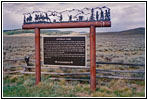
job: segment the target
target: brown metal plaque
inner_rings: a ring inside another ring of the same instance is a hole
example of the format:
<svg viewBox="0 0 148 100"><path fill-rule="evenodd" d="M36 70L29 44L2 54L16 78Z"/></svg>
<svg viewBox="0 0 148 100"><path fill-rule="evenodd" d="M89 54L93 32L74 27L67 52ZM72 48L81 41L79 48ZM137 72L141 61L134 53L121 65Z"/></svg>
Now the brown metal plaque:
<svg viewBox="0 0 148 100"><path fill-rule="evenodd" d="M86 36L59 36L55 37L43 37L43 45L44 65L59 65L76 66L86 66Z"/></svg>

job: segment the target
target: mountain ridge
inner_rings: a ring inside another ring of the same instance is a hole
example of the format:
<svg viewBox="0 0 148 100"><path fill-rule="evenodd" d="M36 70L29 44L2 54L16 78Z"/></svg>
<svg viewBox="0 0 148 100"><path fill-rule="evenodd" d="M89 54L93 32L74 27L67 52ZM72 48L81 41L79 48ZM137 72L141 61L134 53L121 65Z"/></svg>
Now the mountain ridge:
<svg viewBox="0 0 148 100"><path fill-rule="evenodd" d="M27 30L17 29L13 29L11 30L3 30L3 34L6 35L12 35L26 33L34 33L36 32L32 29ZM41 34L45 34L49 35L53 34L51 35L60 34L69 34L73 32L74 31L66 31L52 30L48 30L44 29L46 30L41 30Z"/></svg>
<svg viewBox="0 0 148 100"><path fill-rule="evenodd" d="M97 32L97 35L145 35L145 28L143 27L137 27L139 28L130 29L117 32Z"/></svg>
<svg viewBox="0 0 148 100"><path fill-rule="evenodd" d="M122 31L116 32L98 32L95 34L100 35L145 35L145 28L143 27L137 27L139 28L130 29ZM11 30L3 30L3 34L6 35L11 35L25 33L34 33L34 30L26 30L18 29L15 29ZM48 30L41 30L41 33L44 34L52 35L59 34L69 34L73 32L74 31L64 31L54 30L50 30L46 29ZM87 33L89 32L81 31L83 32L78 32L81 34Z"/></svg>

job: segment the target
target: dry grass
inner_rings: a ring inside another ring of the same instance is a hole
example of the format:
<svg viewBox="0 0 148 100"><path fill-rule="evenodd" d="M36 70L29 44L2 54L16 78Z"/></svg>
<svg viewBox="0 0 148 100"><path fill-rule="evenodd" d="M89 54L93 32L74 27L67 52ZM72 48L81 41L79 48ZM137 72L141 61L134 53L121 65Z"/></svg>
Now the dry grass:
<svg viewBox="0 0 148 100"><path fill-rule="evenodd" d="M66 81L65 79L58 81L51 81L49 80L51 76L46 75L42 77L42 82L40 82L37 86L33 85L35 84L35 76L33 75L28 75L20 76L14 75L10 77L6 75L5 74L3 78L4 80L4 96L8 97L9 96L21 96L32 97L30 96L36 97L40 96L41 98L42 96L49 97L64 97L62 96L70 97L74 97L78 96L85 97L135 97L144 97L145 95L145 82L143 81L117 80L113 79L106 79L102 78L97 80L98 83L96 92L91 92L90 89L90 84L86 82L70 81ZM102 36L97 36L97 44L96 50L97 56L96 60L99 61L113 62L134 63L142 64L145 63L145 49L144 36L110 36L100 35ZM18 37L12 36L14 37L4 37L4 59L22 58L26 56L32 54L31 59L35 59L34 37ZM109 65L100 65L96 68L100 69L115 70L144 70L144 67L123 66ZM45 71L61 73L69 73L86 72L86 70L72 70L66 69L47 70L45 69L41 71ZM16 62L14 63L10 62L8 63L4 63L4 67L8 67L11 65L20 65L25 63L23 62ZM87 55L89 60L89 38L88 41L88 55ZM126 73L125 75L129 76L131 75ZM124 75L124 74L119 73L119 75ZM42 56L43 52L42 54L41 52L41 58ZM98 75L102 75L101 73Z"/></svg>
<svg viewBox="0 0 148 100"><path fill-rule="evenodd" d="M137 96L143 97L144 95L144 89L145 85L142 81L136 82L138 81L117 80L107 80L101 79L99 80L99 84L97 84L97 88L96 92L91 92L90 89L90 84L86 82L85 83L81 83L76 81L67 81L63 79L64 80L56 81L51 81L49 77L42 76L43 79L42 80L36 87L35 82L35 78L32 77L34 76L27 75L26 76L14 77L12 77L8 76L4 81L4 96L17 96L22 95L20 96L26 97L28 94L28 92L30 96L46 96L44 97L57 96L59 97L63 96L74 97L78 96L85 97L139 97ZM20 89L23 91L21 92L20 93ZM25 89L22 89L20 88L24 88ZM104 83L106 84L101 84ZM13 88L14 87L16 88Z"/></svg>

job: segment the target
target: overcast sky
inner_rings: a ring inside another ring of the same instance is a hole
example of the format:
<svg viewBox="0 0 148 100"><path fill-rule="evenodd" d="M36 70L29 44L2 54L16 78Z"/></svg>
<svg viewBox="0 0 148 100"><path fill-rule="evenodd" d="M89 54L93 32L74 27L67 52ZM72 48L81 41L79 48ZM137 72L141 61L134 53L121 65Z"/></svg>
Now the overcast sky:
<svg viewBox="0 0 148 100"><path fill-rule="evenodd" d="M97 28L97 31L105 32L106 31L120 31L134 28L141 27L145 27L145 3L102 3L98 2L90 3L79 3L81 2L75 3L53 3L54 2L42 3L14 3L10 2L12 3L3 3L3 28L4 30L13 29L17 29L22 27L23 21L23 13L28 13L34 11L48 11L48 10L52 11L56 11L60 12L65 10L78 9L82 9L86 7L90 8L106 6L110 8L111 10L111 18L112 26L107 28ZM74 29L59 29L64 31L67 30L81 32L79 31L84 31L88 32L90 30L87 28L80 28L76 29L72 28Z"/></svg>

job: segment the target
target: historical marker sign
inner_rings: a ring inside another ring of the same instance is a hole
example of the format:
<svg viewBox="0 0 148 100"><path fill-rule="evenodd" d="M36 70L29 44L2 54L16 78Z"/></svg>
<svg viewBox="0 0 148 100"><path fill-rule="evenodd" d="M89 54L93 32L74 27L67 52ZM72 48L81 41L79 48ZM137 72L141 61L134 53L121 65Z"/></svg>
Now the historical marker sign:
<svg viewBox="0 0 148 100"><path fill-rule="evenodd" d="M44 64L47 65L60 65L77 66L86 66L86 36L61 36L55 37L49 36L51 37L43 37L43 48L44 60Z"/></svg>
<svg viewBox="0 0 148 100"><path fill-rule="evenodd" d="M65 28L90 28L90 84L91 82L90 87L92 91L96 91L96 27L111 27L111 26L110 8L109 8L105 6L101 7L87 8L81 9L77 9L67 10L59 12L55 11L49 11L45 12L39 11L34 11L30 13L26 13L24 14L24 18L23 29L35 29L35 52L36 60L35 58L36 70L36 84L38 84L41 80L41 74L40 53L40 29ZM82 66L86 66L86 38L82 37L78 37L77 36L73 37L44 37L43 40L44 60L44 64L49 65L55 65Z"/></svg>

